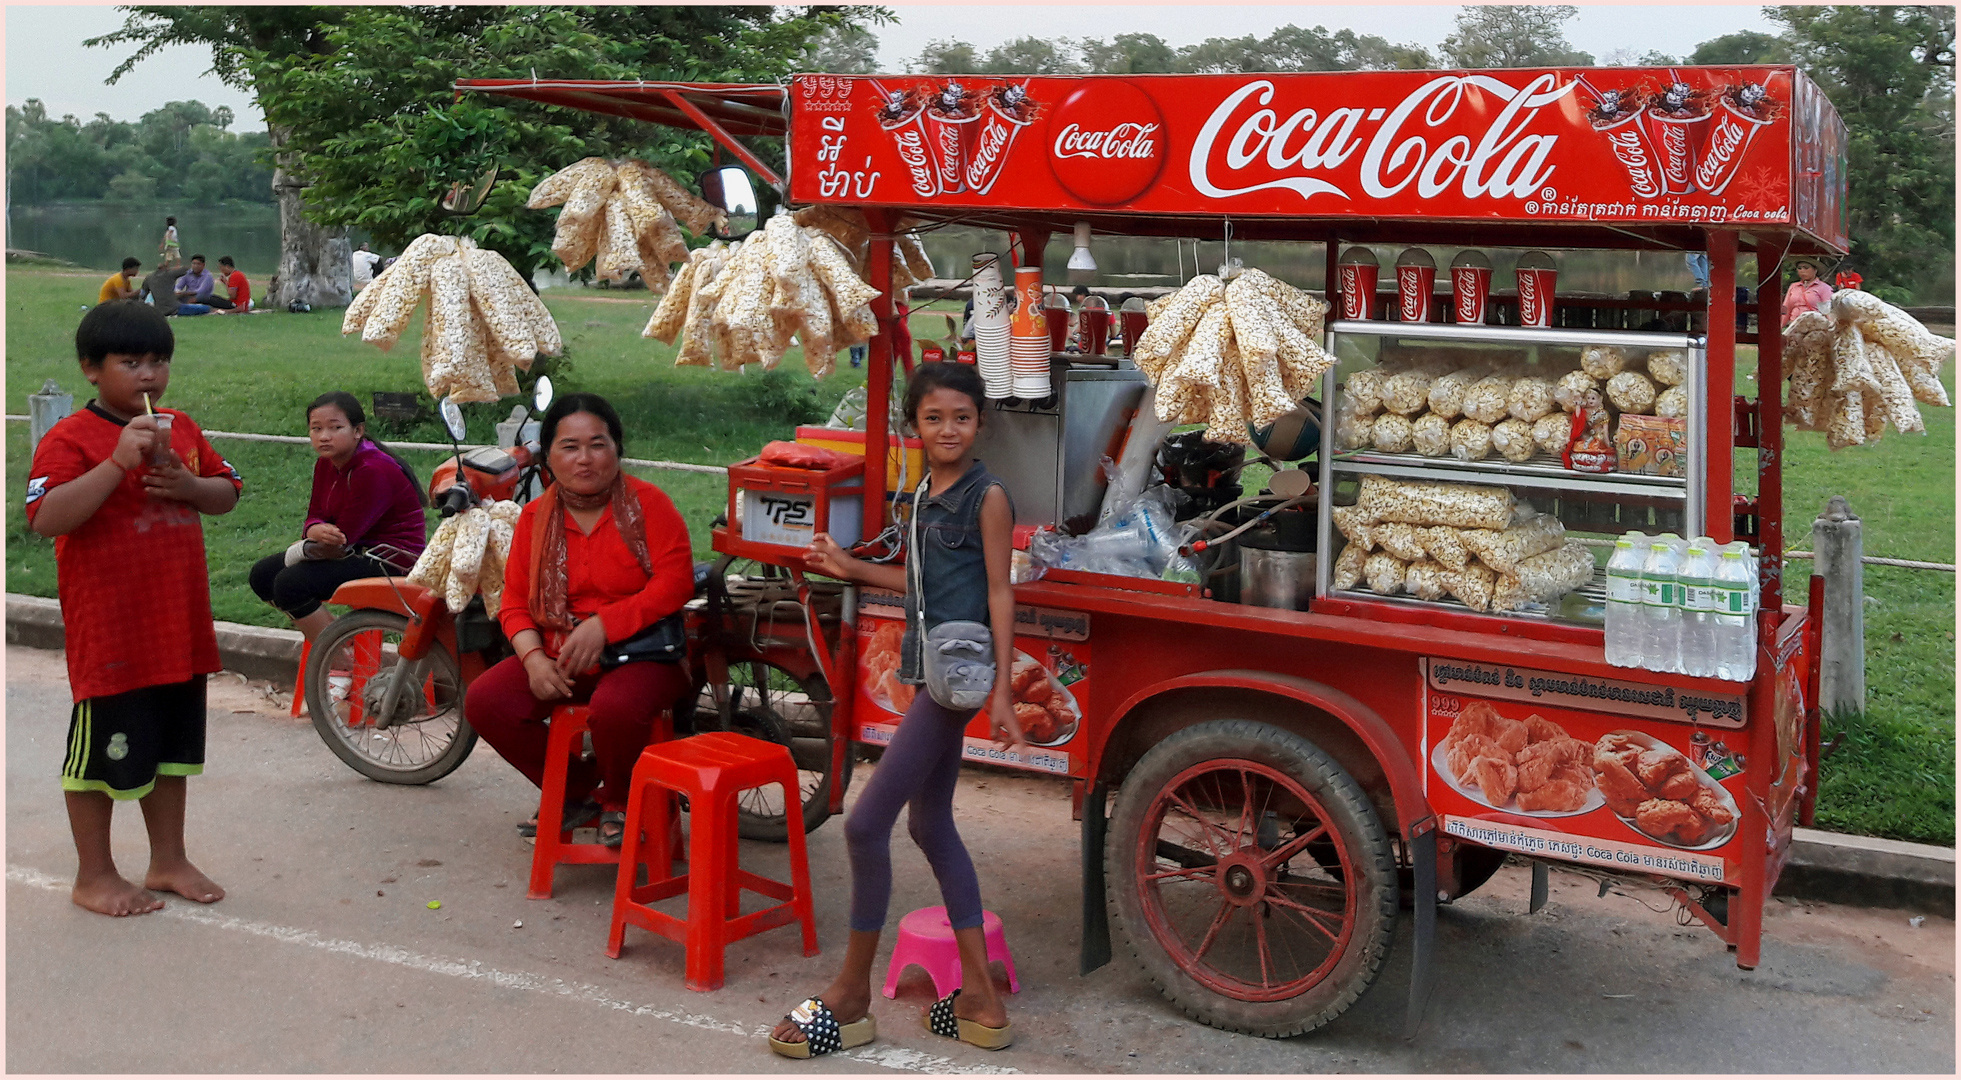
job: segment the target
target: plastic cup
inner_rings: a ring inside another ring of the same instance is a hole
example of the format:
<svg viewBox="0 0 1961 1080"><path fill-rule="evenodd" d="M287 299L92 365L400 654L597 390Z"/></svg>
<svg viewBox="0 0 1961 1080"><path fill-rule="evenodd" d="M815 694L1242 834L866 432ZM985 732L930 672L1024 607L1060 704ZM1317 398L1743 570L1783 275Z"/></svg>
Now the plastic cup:
<svg viewBox="0 0 1961 1080"><path fill-rule="evenodd" d="M158 413L153 415L157 433L148 456L150 465L157 468L167 467L172 461L171 443L173 417L164 413Z"/></svg>

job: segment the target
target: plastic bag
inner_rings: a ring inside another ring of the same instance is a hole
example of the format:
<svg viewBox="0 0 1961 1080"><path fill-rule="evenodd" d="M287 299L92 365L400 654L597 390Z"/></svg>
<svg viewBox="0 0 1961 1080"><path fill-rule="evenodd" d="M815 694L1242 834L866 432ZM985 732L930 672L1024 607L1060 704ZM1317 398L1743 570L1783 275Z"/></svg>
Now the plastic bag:
<svg viewBox="0 0 1961 1080"><path fill-rule="evenodd" d="M852 388L845 393L834 410L826 426L833 429L864 431L868 409L867 390L863 385Z"/></svg>
<svg viewBox="0 0 1961 1080"><path fill-rule="evenodd" d="M861 456L810 445L784 441L773 441L765 445L758 458L758 464L774 467L817 470L822 471L838 468L861 461Z"/></svg>

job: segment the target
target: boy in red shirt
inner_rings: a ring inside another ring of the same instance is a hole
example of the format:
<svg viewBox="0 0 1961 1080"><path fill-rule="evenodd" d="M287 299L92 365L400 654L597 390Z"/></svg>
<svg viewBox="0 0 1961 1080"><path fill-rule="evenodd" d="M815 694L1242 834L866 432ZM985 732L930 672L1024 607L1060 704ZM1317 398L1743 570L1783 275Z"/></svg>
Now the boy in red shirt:
<svg viewBox="0 0 1961 1080"><path fill-rule="evenodd" d="M214 298L210 301L211 306L224 309L229 313L248 313L251 308L251 292L248 280L242 272L237 270L231 256L223 256L219 261L219 276L229 293L228 299Z"/></svg>
<svg viewBox="0 0 1961 1080"><path fill-rule="evenodd" d="M199 514L224 514L235 506L243 483L185 413L148 409L167 389L175 339L156 308L129 300L98 305L83 318L76 334L77 360L99 397L49 430L35 450L24 505L31 528L54 539L67 662L74 702L61 781L80 862L71 899L84 908L110 915L142 914L164 906L148 889L172 891L203 904L221 899L225 892L188 861L184 847L185 777L202 772L205 729L205 676L219 668ZM152 856L142 888L120 876L112 859L110 842L114 800L141 800Z"/></svg>

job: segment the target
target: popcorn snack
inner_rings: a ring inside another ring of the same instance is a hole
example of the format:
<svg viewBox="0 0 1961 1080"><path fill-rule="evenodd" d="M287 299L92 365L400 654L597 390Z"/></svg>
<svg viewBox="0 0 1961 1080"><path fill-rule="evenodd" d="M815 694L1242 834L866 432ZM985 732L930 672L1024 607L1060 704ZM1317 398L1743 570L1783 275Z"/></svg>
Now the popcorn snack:
<svg viewBox="0 0 1961 1080"><path fill-rule="evenodd" d="M1463 461L1481 460L1489 455L1491 449L1492 429L1489 425L1477 420L1466 418L1451 426L1449 438L1451 455Z"/></svg>
<svg viewBox="0 0 1961 1080"><path fill-rule="evenodd" d="M1514 377L1502 374L1485 377L1465 392L1462 403L1462 412L1465 417L1488 425L1497 423L1509 415L1509 396Z"/></svg>
<svg viewBox="0 0 1961 1080"><path fill-rule="evenodd" d="M1437 377L1421 367L1393 374L1383 381L1380 394L1383 407L1391 413L1406 417L1419 413L1427 406L1429 391Z"/></svg>
<svg viewBox="0 0 1961 1080"><path fill-rule="evenodd" d="M1381 396L1383 383L1387 376L1380 368L1359 370L1348 377L1343 388L1344 410L1355 415L1371 415L1382 408Z"/></svg>
<svg viewBox="0 0 1961 1080"><path fill-rule="evenodd" d="M1426 557L1426 549L1417 536L1418 526L1396 522L1383 522L1370 527L1369 534L1374 544L1405 563Z"/></svg>
<svg viewBox="0 0 1961 1080"><path fill-rule="evenodd" d="M1416 529L1416 538L1429 558L1448 570L1463 570L1471 557L1470 553L1464 542L1461 530L1450 526L1425 526Z"/></svg>
<svg viewBox="0 0 1961 1080"><path fill-rule="evenodd" d="M1309 336L1319 334L1326 305L1256 269L1247 269L1224 285L1216 276L1200 275L1154 309L1156 315L1133 351L1134 361L1156 387L1155 408L1159 421L1182 424L1205 423L1208 442L1250 444L1250 428L1268 425L1298 408L1299 400L1311 394L1334 361ZM1366 401L1344 396L1337 411L1337 442L1345 450L1358 449L1379 439L1370 419L1379 406L1379 395L1371 391ZM1407 446L1407 424L1386 426L1379 436L1389 444Z"/></svg>
<svg viewBox="0 0 1961 1080"><path fill-rule="evenodd" d="M1370 537L1370 527L1376 523L1376 519L1358 506L1336 506L1331 508L1331 518L1334 525L1341 535L1362 548L1365 552L1373 550L1374 545Z"/></svg>
<svg viewBox="0 0 1961 1080"><path fill-rule="evenodd" d="M1404 589L1410 594L1427 601L1441 601L1446 594L1444 578L1447 572L1444 567L1433 561L1426 559L1410 563L1404 570Z"/></svg>
<svg viewBox="0 0 1961 1080"><path fill-rule="evenodd" d="M1336 420L1335 441L1337 451L1344 452L1353 451L1371 445L1373 441L1373 419L1367 416L1359 417L1344 413L1338 415Z"/></svg>
<svg viewBox="0 0 1961 1080"><path fill-rule="evenodd" d="M1534 422L1532 429L1533 441L1540 451L1557 456L1564 450L1569 440L1571 425L1571 416L1563 411L1545 416Z"/></svg>
<svg viewBox="0 0 1961 1080"><path fill-rule="evenodd" d="M1447 455L1450 450L1450 422L1432 411L1420 417L1412 424L1412 445L1417 452L1426 456L1437 457Z"/></svg>
<svg viewBox="0 0 1961 1080"><path fill-rule="evenodd" d="M1686 418L1689 408L1687 392L1683 386L1676 385L1668 387L1657 396L1654 407L1654 416L1666 418Z"/></svg>
<svg viewBox="0 0 1961 1080"><path fill-rule="evenodd" d="M1428 401L1431 414L1444 421L1453 421L1461 417L1464 396L1468 389L1490 373L1481 364L1460 369L1437 378L1430 386Z"/></svg>
<svg viewBox="0 0 1961 1080"><path fill-rule="evenodd" d="M1617 411L1624 413L1648 414L1653 411L1657 396L1654 384L1642 373L1631 371L1622 371L1609 379L1606 384L1606 396Z"/></svg>
<svg viewBox="0 0 1961 1080"><path fill-rule="evenodd" d="M1646 361L1648 374L1658 384L1674 387L1684 385L1688 379L1688 369L1689 359L1687 354L1678 350L1659 350L1649 354Z"/></svg>
<svg viewBox="0 0 1961 1080"><path fill-rule="evenodd" d="M1584 348L1581 354L1581 370L1587 375L1604 383L1625 370L1628 358L1625 350L1618 346L1591 345Z"/></svg>
<svg viewBox="0 0 1961 1080"><path fill-rule="evenodd" d="M1443 575L1444 586L1448 594L1462 602L1475 611L1484 612L1490 610L1497 574L1493 571L1473 561L1462 571L1446 570Z"/></svg>
<svg viewBox="0 0 1961 1080"><path fill-rule="evenodd" d="M1540 376L1528 376L1520 378L1512 384L1507 400L1509 413L1512 418L1529 424L1553 412L1556 407L1553 384Z"/></svg>
<svg viewBox="0 0 1961 1080"><path fill-rule="evenodd" d="M1532 425L1520 419L1509 418L1492 427L1490 445L1508 461L1521 462L1529 460L1536 452Z"/></svg>
<svg viewBox="0 0 1961 1080"><path fill-rule="evenodd" d="M1412 425L1405 417L1394 413L1386 413L1376 418L1373 425L1373 445L1376 450L1386 453L1403 453L1411 448L1413 437Z"/></svg>
<svg viewBox="0 0 1961 1080"><path fill-rule="evenodd" d="M1380 520L1422 525L1450 525L1465 528L1503 529L1511 524L1514 511L1514 499L1510 491L1501 487L1438 482L1392 480L1381 476L1369 475L1362 478L1360 498L1357 505Z"/></svg>
<svg viewBox="0 0 1961 1080"><path fill-rule="evenodd" d="M1369 554L1359 543L1350 543L1344 547L1331 569L1331 588L1339 590L1352 590L1361 582Z"/></svg>
<svg viewBox="0 0 1961 1080"><path fill-rule="evenodd" d="M1495 611L1515 611L1531 603L1551 603L1592 580L1595 570L1595 561L1590 548L1576 540L1565 542L1557 548L1521 560L1511 573L1500 574L1493 591L1490 608Z"/></svg>
<svg viewBox="0 0 1961 1080"><path fill-rule="evenodd" d="M1404 562L1385 552L1379 551L1368 556L1364 565L1363 574L1370 590L1382 595L1392 595L1402 590L1404 582Z"/></svg>
<svg viewBox="0 0 1961 1080"><path fill-rule="evenodd" d="M1550 515L1534 515L1513 526L1496 531L1466 531L1461 535L1465 545L1485 566L1500 573L1514 573L1522 560L1557 548L1565 542L1565 529L1560 521Z"/></svg>
<svg viewBox="0 0 1961 1080"><path fill-rule="evenodd" d="M794 216L777 215L747 241L724 245L720 240L691 253L642 335L671 343L681 334L676 366L718 366L729 371L751 363L772 369L794 343L801 347L807 370L820 379L834 370L838 350L870 339L877 325L867 302L880 293L857 276L847 255L830 232L815 226L799 226Z"/></svg>
<svg viewBox="0 0 1961 1080"><path fill-rule="evenodd" d="M1576 370L1566 374L1559 379L1554 388L1554 401L1557 406L1568 413L1576 412L1585 402L1585 394L1600 389L1600 381L1584 371Z"/></svg>

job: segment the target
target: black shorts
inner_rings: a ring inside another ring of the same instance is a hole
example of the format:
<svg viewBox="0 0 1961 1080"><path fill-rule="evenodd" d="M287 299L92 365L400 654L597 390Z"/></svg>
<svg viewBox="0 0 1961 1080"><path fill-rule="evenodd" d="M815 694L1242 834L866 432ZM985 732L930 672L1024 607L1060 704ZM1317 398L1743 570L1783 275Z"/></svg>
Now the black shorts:
<svg viewBox="0 0 1961 1080"><path fill-rule="evenodd" d="M206 729L206 676L200 674L182 683L152 686L77 702L73 708L62 775L63 791L99 791L119 800L139 799L150 793L158 776L191 776L203 772Z"/></svg>

